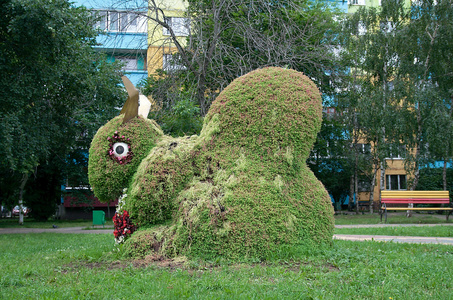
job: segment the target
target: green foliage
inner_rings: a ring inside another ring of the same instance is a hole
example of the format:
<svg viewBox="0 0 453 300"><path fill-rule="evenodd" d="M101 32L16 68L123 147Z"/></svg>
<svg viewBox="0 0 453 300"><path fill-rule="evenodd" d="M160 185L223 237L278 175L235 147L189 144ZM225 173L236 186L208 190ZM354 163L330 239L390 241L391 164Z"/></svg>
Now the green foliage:
<svg viewBox="0 0 453 300"><path fill-rule="evenodd" d="M0 197L1 205L6 207L10 212L14 206L17 205L17 200L19 197L19 185L21 177L19 173L12 171L8 169L0 168L0 181L1 193Z"/></svg>
<svg viewBox="0 0 453 300"><path fill-rule="evenodd" d="M95 43L96 31L91 27L89 11L81 8L74 8L66 0L50 1L22 1L11 0L2 2L2 15L1 30L3 39L0 44L1 62L0 94L4 102L0 111L1 115L0 132L3 137L4 155L3 166L22 172L28 172L38 165L40 160L64 146L73 145L76 135L88 129L85 121L93 121L103 108L107 118L111 118L114 105L118 103L120 92L115 86L119 81L115 67L109 64L92 47Z"/></svg>
<svg viewBox="0 0 453 300"><path fill-rule="evenodd" d="M451 226L445 226L440 225L436 226L403 226L388 227L378 228L335 228L335 234L341 234L364 235L374 235L397 236L406 236L429 237L453 237L453 231L451 230Z"/></svg>
<svg viewBox="0 0 453 300"><path fill-rule="evenodd" d="M171 109L169 113L164 115L161 120L162 124L161 125L163 131L173 136L182 136L195 134L199 134L202 127L202 119L200 115L200 109L191 101L187 99L178 101Z"/></svg>
<svg viewBox="0 0 453 300"><path fill-rule="evenodd" d="M264 68L252 72L233 81L217 98L206 117L199 136L172 138L154 134L137 138L136 134L150 131L142 128L138 122L136 131L129 134L133 151L137 140L142 143L149 137L157 139L145 147L143 154L134 156L133 166L113 164L112 160L107 158L108 144L107 137L117 130L123 132L118 126L121 117L115 119L99 130L90 148L90 177L95 195L105 200L106 195L118 195L124 187L128 188L123 208L128 211L134 223L141 226L164 224L159 230L132 236L125 246L131 254L143 248L165 256L187 255L208 258L216 257L262 259L274 252L278 245L313 245L330 244L332 237L334 220L330 198L323 186L315 177L305 163L321 125L321 98L318 90L312 81L302 73L287 69L275 68ZM137 245L147 240L147 236L151 238L145 245ZM135 174L129 184L130 175Z"/></svg>
<svg viewBox="0 0 453 300"><path fill-rule="evenodd" d="M427 168L422 168L420 171L420 179L416 189L419 190L435 190L439 191L444 189L443 184L443 168ZM447 168L446 172L447 188L450 193L450 202L453 197L453 169Z"/></svg>
<svg viewBox="0 0 453 300"><path fill-rule="evenodd" d="M30 178L24 196L24 202L27 207L31 209L30 216L36 220L45 221L50 217L55 214L58 202L60 204L61 192L60 184L61 180L60 173L55 170L57 164L48 163L41 165L35 175Z"/></svg>
<svg viewBox="0 0 453 300"><path fill-rule="evenodd" d="M349 191L349 184L353 171L352 160L349 156L349 147L347 138L348 134L344 127L344 123L334 117L324 116L320 132L318 133L316 142L312 150L308 161L308 165L315 175L323 184L336 203L341 206L344 202Z"/></svg>
<svg viewBox="0 0 453 300"><path fill-rule="evenodd" d="M47 212L42 215L43 219L54 207L55 189L60 187L61 181L64 177L84 177L80 174L86 171L86 161L77 153L87 149L95 131L117 113L116 108L124 93L119 86L120 78L118 65L108 63L103 55L91 47L96 44L97 32L92 25L91 14L87 9L74 7L68 0L7 0L1 2L0 31L0 96L2 103L0 110L0 134L2 138L3 159L0 163L1 174L9 174L16 181L0 180L2 190L9 190L13 186L19 190L21 180L27 176L35 191L26 191L24 200L29 200L36 208L35 213L42 209ZM33 184L35 176L42 184ZM45 170L50 163L53 171ZM8 196L13 195L19 192L8 192ZM40 198L36 195L47 195ZM17 203L18 197L12 201Z"/></svg>
<svg viewBox="0 0 453 300"><path fill-rule="evenodd" d="M373 143L373 162L376 166L391 154L395 154L395 148L402 146L413 151L404 151L405 164L406 170L413 175L412 187L416 187L419 178L418 171L424 164L438 160L450 160L452 153L451 137L452 119L451 91L452 59L450 52L453 31L451 21L452 7L450 1L435 1L425 0L414 2L392 0L383 2L381 7L362 8L346 18L341 36L344 46L343 56L345 64L352 67L346 83L343 107L350 113L357 113L357 125L353 130L362 132L361 138Z"/></svg>
<svg viewBox="0 0 453 300"><path fill-rule="evenodd" d="M160 109L156 111L151 111L149 117L155 120L161 127L164 133L174 137L188 135L199 134L202 127L203 120L200 114L200 109L191 98L190 91L183 87L177 86L181 79L173 72L169 73L159 69L157 74L149 76L145 82L143 89L145 94L151 96Z"/></svg>

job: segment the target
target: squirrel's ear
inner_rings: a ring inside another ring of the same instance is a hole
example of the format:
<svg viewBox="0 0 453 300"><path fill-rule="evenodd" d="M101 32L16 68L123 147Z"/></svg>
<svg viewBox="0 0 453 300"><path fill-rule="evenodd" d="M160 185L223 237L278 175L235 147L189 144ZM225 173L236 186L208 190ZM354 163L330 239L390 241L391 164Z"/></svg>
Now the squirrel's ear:
<svg viewBox="0 0 453 300"><path fill-rule="evenodd" d="M131 119L136 116L138 116L139 98L139 92L131 82L126 76L122 76L122 78L123 82L128 94L128 97L120 113L124 115L122 124L126 123L127 122Z"/></svg>
<svg viewBox="0 0 453 300"><path fill-rule="evenodd" d="M144 118L147 119L149 112L151 108L151 103L149 99L145 96L144 95L140 95L139 98L139 103L138 114Z"/></svg>

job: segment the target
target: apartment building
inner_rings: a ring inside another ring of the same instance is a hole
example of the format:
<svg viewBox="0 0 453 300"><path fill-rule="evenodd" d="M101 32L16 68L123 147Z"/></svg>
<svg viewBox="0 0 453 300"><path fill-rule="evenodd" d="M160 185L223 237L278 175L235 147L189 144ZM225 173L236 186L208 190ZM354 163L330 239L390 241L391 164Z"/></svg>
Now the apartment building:
<svg viewBox="0 0 453 300"><path fill-rule="evenodd" d="M149 8L150 19L148 25L148 50L147 54L148 60L148 74L155 74L157 70L161 69L167 71L176 68L180 68L174 60L174 55L178 50L171 36L170 28L173 32L179 44L183 47L186 45L186 39L190 32L190 24L189 20L185 15L187 8L187 2L183 0L169 0L160 3L158 8L151 6ZM169 26L169 28L163 26L158 22L163 22Z"/></svg>
<svg viewBox="0 0 453 300"><path fill-rule="evenodd" d="M121 6L121 1L107 0L75 0L75 5L79 6L83 6L91 10L93 16L98 21L94 25L103 32L97 38L97 44L96 49L105 53L110 61L120 61L124 64L123 69L125 73L135 86L142 80L148 77L147 66L147 50L148 46L147 41L148 32L147 15L147 7L132 9L126 6ZM126 0L123 5L128 5Z"/></svg>

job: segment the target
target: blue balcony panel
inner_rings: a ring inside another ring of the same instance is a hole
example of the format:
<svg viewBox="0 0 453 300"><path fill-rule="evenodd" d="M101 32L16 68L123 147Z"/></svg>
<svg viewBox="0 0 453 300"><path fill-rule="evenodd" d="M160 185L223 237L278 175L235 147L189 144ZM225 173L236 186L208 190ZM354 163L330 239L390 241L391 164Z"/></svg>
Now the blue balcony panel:
<svg viewBox="0 0 453 300"><path fill-rule="evenodd" d="M136 33L130 34L132 33L106 33L108 34L99 35L96 40L99 45L95 48L104 49L111 49L128 50L126 49L135 50L141 50L145 51L147 48L147 34L145 33L140 34Z"/></svg>
<svg viewBox="0 0 453 300"><path fill-rule="evenodd" d="M143 12L147 10L147 1L132 1L134 2L129 1L107 0L73 0L75 6L83 6L89 9L94 9L117 10L128 10L132 9L136 10L139 9L143 9ZM137 5L142 5L140 6Z"/></svg>
<svg viewBox="0 0 453 300"><path fill-rule="evenodd" d="M142 80L146 79L148 75L147 71L135 71L127 70L126 69L125 74L134 85L135 86L137 86Z"/></svg>

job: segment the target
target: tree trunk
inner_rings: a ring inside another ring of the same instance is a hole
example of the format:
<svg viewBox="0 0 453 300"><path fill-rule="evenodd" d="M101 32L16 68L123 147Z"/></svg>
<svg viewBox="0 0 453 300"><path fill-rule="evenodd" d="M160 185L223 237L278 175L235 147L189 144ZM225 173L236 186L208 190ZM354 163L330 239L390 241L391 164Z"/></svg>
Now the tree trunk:
<svg viewBox="0 0 453 300"><path fill-rule="evenodd" d="M385 190L385 162L380 162L379 167L380 165L380 185L379 202L379 206L381 206L381 195L383 190Z"/></svg>
<svg viewBox="0 0 453 300"><path fill-rule="evenodd" d="M20 187L18 205L19 203L19 225L23 225L24 220L23 209L23 195L25 186L28 180L28 173L24 173L22 178Z"/></svg>
<svg viewBox="0 0 453 300"><path fill-rule="evenodd" d="M446 147L446 151L444 159L443 172L443 190L446 191L447 189L447 163L451 154L450 149L450 142L448 139L446 142L448 146ZM453 95L451 98L449 114L451 121L451 119L453 115Z"/></svg>
<svg viewBox="0 0 453 300"><path fill-rule="evenodd" d="M369 203L370 213L373 213L373 209L374 195L374 190L376 183L377 172L378 168L378 164L375 164L375 169L373 173L373 176L371 185L370 198Z"/></svg>
<svg viewBox="0 0 453 300"><path fill-rule="evenodd" d="M418 164L420 153L420 143L422 134L421 115L420 109L420 105L418 105L417 116L417 125L418 123L416 142L417 140L417 147L416 145L414 164L413 168L414 172L414 178L411 185L410 190L413 191L415 190L418 184L420 176L419 163ZM407 217L411 217L412 215L412 210L407 210L407 214L406 212ZM408 205L409 208L413 208L413 202Z"/></svg>
<svg viewBox="0 0 453 300"><path fill-rule="evenodd" d="M358 162L359 154L357 150L357 147L354 147L354 176L354 190L353 197L355 194L356 206L356 214L359 214L359 209L358 188ZM355 110L353 115L354 119L354 137L353 142L354 140L354 146L357 146L358 142L358 135L359 133L357 115L356 111Z"/></svg>
<svg viewBox="0 0 453 300"><path fill-rule="evenodd" d="M354 192L356 199L356 213L359 214L359 206L358 189L358 153L355 158L354 178Z"/></svg>
<svg viewBox="0 0 453 300"><path fill-rule="evenodd" d="M352 211L353 204L354 198L354 177L355 176L351 175L350 180L349 196L348 207L348 211Z"/></svg>

